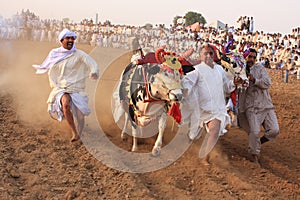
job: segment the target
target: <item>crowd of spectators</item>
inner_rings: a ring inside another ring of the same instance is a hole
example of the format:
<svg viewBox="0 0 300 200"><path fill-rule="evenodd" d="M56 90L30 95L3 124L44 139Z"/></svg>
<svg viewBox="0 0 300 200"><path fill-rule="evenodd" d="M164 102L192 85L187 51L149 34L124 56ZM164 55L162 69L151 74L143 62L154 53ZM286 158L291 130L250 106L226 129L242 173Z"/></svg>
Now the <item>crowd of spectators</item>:
<svg viewBox="0 0 300 200"><path fill-rule="evenodd" d="M169 47L169 50L181 53L192 47L197 51L202 42L208 42L218 46L224 46L228 41L233 40L233 45L237 51L244 51L250 47L254 48L258 51L257 61L262 63L266 68L281 69L287 69L291 73L295 73L300 64L300 27L293 28L289 34L275 33L267 33L254 29L254 17L240 16L237 21L237 27L225 25L223 29L219 27L201 27L194 30L181 28L177 30L175 26L170 28L160 25L142 27L138 27L126 25L112 25L109 21L96 23L91 20L84 19L79 23L71 23L66 20L45 19L41 19L33 13L28 10L23 10L7 20L0 16L0 40L28 40L44 42L56 42L58 35L63 28L67 28L77 33L77 43L87 44L107 48L116 48L133 49L138 47L145 48L145 47L154 49L165 44Z"/></svg>

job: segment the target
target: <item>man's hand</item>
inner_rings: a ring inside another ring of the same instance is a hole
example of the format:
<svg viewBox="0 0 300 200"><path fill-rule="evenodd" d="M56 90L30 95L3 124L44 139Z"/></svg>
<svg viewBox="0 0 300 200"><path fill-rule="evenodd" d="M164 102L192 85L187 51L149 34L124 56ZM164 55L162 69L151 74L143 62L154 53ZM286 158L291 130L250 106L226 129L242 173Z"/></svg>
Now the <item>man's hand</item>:
<svg viewBox="0 0 300 200"><path fill-rule="evenodd" d="M256 80L253 75L249 73L248 76L248 80L251 82L255 83L255 79Z"/></svg>
<svg viewBox="0 0 300 200"><path fill-rule="evenodd" d="M244 80L242 79L243 78L238 77L234 78L234 85L239 85L244 83Z"/></svg>
<svg viewBox="0 0 300 200"><path fill-rule="evenodd" d="M96 73L91 73L90 78L94 80L98 79L98 74Z"/></svg>

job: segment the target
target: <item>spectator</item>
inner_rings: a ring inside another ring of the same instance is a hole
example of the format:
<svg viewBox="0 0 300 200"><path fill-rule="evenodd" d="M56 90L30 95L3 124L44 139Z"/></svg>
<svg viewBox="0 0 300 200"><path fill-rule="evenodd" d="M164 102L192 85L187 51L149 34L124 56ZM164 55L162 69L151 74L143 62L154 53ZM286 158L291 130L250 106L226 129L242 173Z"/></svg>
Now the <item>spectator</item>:
<svg viewBox="0 0 300 200"><path fill-rule="evenodd" d="M252 34L254 30L254 20L252 16L250 18L250 25L249 30Z"/></svg>

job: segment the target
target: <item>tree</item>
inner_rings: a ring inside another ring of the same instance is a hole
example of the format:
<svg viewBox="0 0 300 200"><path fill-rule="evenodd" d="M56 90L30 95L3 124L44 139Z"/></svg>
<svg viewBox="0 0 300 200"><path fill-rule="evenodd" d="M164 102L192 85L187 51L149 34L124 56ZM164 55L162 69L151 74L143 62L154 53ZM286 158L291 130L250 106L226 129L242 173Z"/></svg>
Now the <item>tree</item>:
<svg viewBox="0 0 300 200"><path fill-rule="evenodd" d="M152 29L153 27L154 26L150 23L147 23L142 27L148 30Z"/></svg>
<svg viewBox="0 0 300 200"><path fill-rule="evenodd" d="M176 28L177 25L177 20L182 17L178 16L175 16L173 20L173 23Z"/></svg>
<svg viewBox="0 0 300 200"><path fill-rule="evenodd" d="M186 21L186 26L192 25L193 24L197 22L199 22L201 24L205 25L207 23L205 19L200 13L193 12L189 11L191 12L186 13L185 17Z"/></svg>
<svg viewBox="0 0 300 200"><path fill-rule="evenodd" d="M68 18L64 18L61 20L65 23L69 23L70 21L70 19Z"/></svg>
<svg viewBox="0 0 300 200"><path fill-rule="evenodd" d="M189 11L189 12L185 14L184 19L185 17L185 24L183 25L188 26L197 22L202 23L204 26L207 23L204 17L199 13ZM177 24L178 19L183 18L179 16L175 16L173 20L173 23L175 27L179 24Z"/></svg>

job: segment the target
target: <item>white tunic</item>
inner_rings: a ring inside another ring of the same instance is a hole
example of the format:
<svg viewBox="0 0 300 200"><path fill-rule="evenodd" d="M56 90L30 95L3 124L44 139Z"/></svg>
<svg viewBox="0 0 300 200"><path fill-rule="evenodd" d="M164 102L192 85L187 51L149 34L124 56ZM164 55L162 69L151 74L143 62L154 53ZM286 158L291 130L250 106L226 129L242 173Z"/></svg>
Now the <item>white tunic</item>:
<svg viewBox="0 0 300 200"><path fill-rule="evenodd" d="M195 70L187 74L183 79L183 86L186 91L185 96L183 102L182 111L184 123L191 123L190 131L197 131L198 127L203 127L206 123L215 118L221 121L221 129L222 131L229 122L229 117L227 113L225 101L225 94L230 94L235 88L232 80L228 80L224 72L223 68L219 65L215 64L213 68L209 66L203 62L195 66Z"/></svg>
<svg viewBox="0 0 300 200"><path fill-rule="evenodd" d="M48 72L50 86L52 89L47 101L48 105L48 111L52 114L56 113L59 120L63 119L59 110L61 109L60 100L62 93L70 93L73 102L76 106L84 115L89 115L90 111L88 107L88 100L87 95L85 92L86 79L90 74L94 73L98 73L98 66L96 62L89 56L84 52L77 49L76 51L51 67Z"/></svg>

